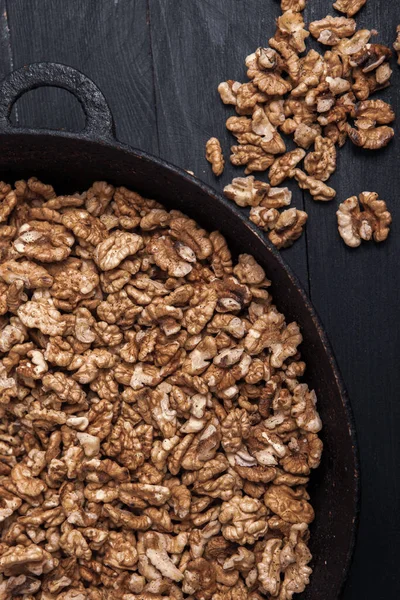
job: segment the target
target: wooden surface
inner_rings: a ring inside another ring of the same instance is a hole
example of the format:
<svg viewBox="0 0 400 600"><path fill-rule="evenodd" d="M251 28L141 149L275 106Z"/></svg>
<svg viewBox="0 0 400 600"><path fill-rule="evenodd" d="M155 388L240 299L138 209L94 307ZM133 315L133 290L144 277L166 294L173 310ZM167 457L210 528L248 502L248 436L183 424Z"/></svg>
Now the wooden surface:
<svg viewBox="0 0 400 600"><path fill-rule="evenodd" d="M204 158L204 143L212 135L219 136L227 156L231 139L223 124L232 111L220 103L216 88L219 82L229 78L245 81L244 57L265 43L274 31L274 19L279 13L279 1L273 0L59 0L0 0L0 75L33 61L58 61L77 67L94 80L105 93L114 115L118 139L153 153L195 173L199 178L221 190L224 184L243 173L229 165L221 179L216 180ZM357 151L348 144L339 155L338 170L329 182L338 192L337 201L325 204L315 203L294 186L294 204L300 208L304 203L309 216L307 234L283 255L302 281L322 319L332 343L350 395L356 419L362 462L362 515L356 554L345 596L346 600L399 598L400 592L398 568L400 557L400 481L398 464L400 460L400 389L399 348L400 244L400 144L396 139L386 150L373 154ZM346 248L337 233L335 213L337 202L365 190L376 191L386 200L394 218L391 239L378 247L373 242L355 250ZM66 92L45 89L32 92L18 102L13 118L17 124L78 130L83 122L83 116L75 100ZM357 18L359 26L378 29L380 41L389 45L394 41L396 24L400 22L400 1L369 0ZM400 115L400 68L393 62L393 86L377 96L389 100ZM305 14L307 22L334 13L330 0L309 0L309 7Z"/></svg>

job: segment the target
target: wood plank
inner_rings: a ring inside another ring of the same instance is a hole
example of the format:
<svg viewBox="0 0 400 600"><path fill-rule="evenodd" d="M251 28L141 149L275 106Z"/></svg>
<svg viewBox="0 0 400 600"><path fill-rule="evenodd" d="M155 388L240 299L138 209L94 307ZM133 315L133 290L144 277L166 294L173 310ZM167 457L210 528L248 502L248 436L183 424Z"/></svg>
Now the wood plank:
<svg viewBox="0 0 400 600"><path fill-rule="evenodd" d="M399 597L400 585L397 574L400 552L398 543L400 492L398 476L398 461L400 457L400 408L397 397L400 386L400 373L398 362L400 343L398 331L400 275L398 264L400 252L398 192L400 188L400 148L397 136L393 143L385 150L372 153L355 149L349 141L339 155L338 170L329 182L337 191L337 201L323 205L306 199L310 220L308 231L308 245L312 301L320 314L330 337L346 382L356 417L362 462L362 516L355 561L345 599L380 598L387 592L393 597ZM354 250L347 248L338 235L335 211L338 203L365 190L376 191L386 200L393 216L393 227L389 240L379 246L372 242ZM368 1L357 17L358 26L378 30L377 41L389 45L394 42L396 25L400 20L400 3ZM393 60L393 86L375 96L390 101L400 115L400 69ZM308 21L323 18L327 13L335 14L326 0L311 0L306 15Z"/></svg>
<svg viewBox="0 0 400 600"><path fill-rule="evenodd" d="M6 0L0 0L0 78L2 78L11 70L12 66L12 62L11 47L9 23L7 8L6 4Z"/></svg>
<svg viewBox="0 0 400 600"><path fill-rule="evenodd" d="M148 151L157 153L158 149L155 121L155 107L146 0L116 0L104 2L73 0L66 2L62 0L13 0L9 5L9 14L13 55L15 69L30 62L43 61L54 61L68 64L79 69L94 80L106 95L114 115L119 139ZM63 127L76 130L83 124L76 101L66 92L52 89L42 89L29 93L18 102L19 123L36 127Z"/></svg>
<svg viewBox="0 0 400 600"><path fill-rule="evenodd" d="M194 172L197 177L221 191L234 177L243 176L243 169L234 168L229 161L229 148L235 141L225 127L225 120L234 113L232 107L225 106L220 100L217 88L219 83L227 79L247 81L244 59L261 45L265 45L275 31L275 19L279 13L279 3L256 0L235 0L234 7L226 0L203 0L199 1L173 0L149 0L152 47L154 61L158 127L160 144L160 155L171 162ZM216 179L204 157L205 142L212 136L220 138L226 160L226 167L222 178ZM284 256L306 287L308 283L305 235L292 248L284 252ZM302 209L303 197L297 186L293 185L293 204ZM254 174L260 179L267 181L266 174Z"/></svg>

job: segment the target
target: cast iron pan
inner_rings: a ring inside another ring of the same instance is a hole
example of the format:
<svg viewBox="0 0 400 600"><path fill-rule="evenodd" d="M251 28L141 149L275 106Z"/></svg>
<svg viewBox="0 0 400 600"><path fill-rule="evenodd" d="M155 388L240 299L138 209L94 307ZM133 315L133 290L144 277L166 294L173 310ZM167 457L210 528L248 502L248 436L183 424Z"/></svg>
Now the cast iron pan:
<svg viewBox="0 0 400 600"><path fill-rule="evenodd" d="M304 339L301 350L307 365L307 383L316 390L324 426L322 436L325 448L321 466L312 478L310 492L316 515L312 528L311 547L314 571L310 585L301 597L305 600L337 600L340 596L352 558L359 507L359 466L355 431L350 405L333 354L315 311L295 277L263 234L252 225L238 210L215 191L187 173L159 159L124 145L116 140L112 115L103 94L91 80L71 67L52 63L37 63L20 69L7 76L0 86L0 178L9 182L32 175L54 185L59 193L70 193L88 188L94 180L106 180L115 185L125 185L163 203L168 207L182 210L209 230L220 229L234 253L250 253L258 260L273 283L272 292L279 309L290 319L300 324ZM25 92L41 86L54 86L66 89L74 95L82 105L86 118L85 128L79 133L15 128L9 119L13 104Z"/></svg>

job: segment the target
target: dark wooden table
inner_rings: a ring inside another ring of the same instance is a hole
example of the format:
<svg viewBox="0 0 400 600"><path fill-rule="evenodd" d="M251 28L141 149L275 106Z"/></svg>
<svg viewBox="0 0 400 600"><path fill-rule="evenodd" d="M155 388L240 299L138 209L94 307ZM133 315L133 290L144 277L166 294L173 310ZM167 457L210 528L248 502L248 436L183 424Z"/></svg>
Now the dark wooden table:
<svg viewBox="0 0 400 600"><path fill-rule="evenodd" d="M77 67L94 80L105 93L114 114L118 139L160 156L194 173L218 189L242 172L228 165L222 178L216 181L204 157L204 143L213 135L220 137L227 155L231 140L223 124L231 111L220 102L216 89L219 82L229 78L245 81L244 58L267 41L274 31L274 19L279 13L279 2L275 0L0 0L0 75L34 61L58 61ZM356 418L362 463L362 514L356 554L345 596L346 600L399 598L400 592L399 564L400 558L400 403L399 332L400 318L400 232L400 144L395 140L386 150L368 155L357 151L348 144L339 155L338 170L329 182L337 191L337 201L325 204L315 203L307 196L304 201L309 217L307 234L283 255L302 281L321 317L331 340L350 395ZM390 240L378 247L373 242L355 250L346 249L337 232L335 213L337 202L365 190L376 191L388 202L394 221ZM66 91L47 89L30 92L18 102L14 115L16 124L78 130L83 124L83 115L77 103ZM359 26L378 29L380 41L389 45L394 41L396 24L400 22L400 0L369 0L357 18ZM334 12L330 0L309 0L305 15L308 22ZM400 68L393 62L393 86L379 95L391 103L400 114ZM293 185L295 206L303 207L303 195Z"/></svg>

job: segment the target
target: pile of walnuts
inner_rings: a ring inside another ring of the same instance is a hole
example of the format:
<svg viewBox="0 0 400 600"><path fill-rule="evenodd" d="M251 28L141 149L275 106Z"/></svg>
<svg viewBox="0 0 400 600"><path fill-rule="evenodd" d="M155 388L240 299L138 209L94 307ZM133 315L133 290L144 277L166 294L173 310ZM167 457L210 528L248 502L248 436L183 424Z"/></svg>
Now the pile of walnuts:
<svg viewBox="0 0 400 600"><path fill-rule="evenodd" d="M301 189L307 190L315 201L329 201L336 197L336 191L326 183L336 169L337 148L341 148L348 138L357 146L369 150L377 150L387 145L395 134L391 125L396 117L390 105L379 99L370 99L371 95L389 85L392 72L389 62L392 52L388 47L371 41L377 31L364 29L356 31L356 21L352 18L367 0L337 0L333 7L347 16L332 16L310 23L307 31L302 14L306 4L305 0L281 0L282 13L277 20L277 29L267 48L260 47L245 59L249 81L245 83L229 80L220 84L218 90L223 103L234 106L238 116L230 116L226 123L227 128L236 138L237 144L231 147L231 163L236 166L245 166L245 175L268 170L269 183L275 188L288 178L294 178ZM278 248L290 246L301 234L308 215L294 208L279 213L262 201L247 205L264 209L250 213L250 219L269 234L270 239ZM243 188L263 184L248 177L235 179L223 192L236 202ZM220 174L222 169L215 170L215 165L223 166L221 147L214 144L214 153L208 157L216 174ZM326 48L323 55L312 48L306 53L306 41L310 34ZM288 136L292 136L295 149L288 148ZM400 44L398 39L394 46L400 57Z"/></svg>
<svg viewBox="0 0 400 600"><path fill-rule="evenodd" d="M300 381L306 367L297 348L303 339L296 322L287 323L273 303L263 269L250 255L242 254L235 265L225 240L218 230L208 234L191 219L127 189L96 181L85 193L57 197L53 187L33 178L0 188L0 599L43 600L155 600L192 598L198 600L261 600L264 594L286 600L303 591L311 575L308 526L315 516L306 489L310 471L319 465L322 449L315 393Z"/></svg>

